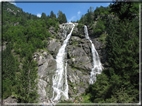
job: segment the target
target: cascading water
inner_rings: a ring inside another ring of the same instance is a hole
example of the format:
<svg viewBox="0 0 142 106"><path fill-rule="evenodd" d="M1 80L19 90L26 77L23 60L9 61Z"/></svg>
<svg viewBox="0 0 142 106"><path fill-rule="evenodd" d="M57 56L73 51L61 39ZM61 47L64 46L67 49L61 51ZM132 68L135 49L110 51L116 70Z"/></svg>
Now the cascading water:
<svg viewBox="0 0 142 106"><path fill-rule="evenodd" d="M70 32L67 36L63 43L63 44L59 50L57 55L56 58L57 68L55 74L52 79L53 85L52 84L53 90L53 98L52 96L51 100L53 103L55 102L58 102L62 95L66 98L64 99L68 99L69 98L68 95L68 89L67 74L67 61L66 63L64 62L65 54L66 54L65 49L70 38L73 30L75 26L73 23L68 23L65 25L69 25L73 27L72 28Z"/></svg>
<svg viewBox="0 0 142 106"><path fill-rule="evenodd" d="M94 45L89 37L88 32L87 26L85 24L84 26L84 30L86 39L88 39L89 40L91 44L91 48L93 61L93 66L90 74L90 78L89 83L92 84L96 81L96 74L101 74L103 68L101 63L100 60L99 56L96 50Z"/></svg>

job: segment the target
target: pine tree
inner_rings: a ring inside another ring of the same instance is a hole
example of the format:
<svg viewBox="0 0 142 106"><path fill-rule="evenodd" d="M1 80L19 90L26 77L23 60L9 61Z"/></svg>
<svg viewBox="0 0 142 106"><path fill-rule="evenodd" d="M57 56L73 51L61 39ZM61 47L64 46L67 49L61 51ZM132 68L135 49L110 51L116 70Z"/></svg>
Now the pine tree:
<svg viewBox="0 0 142 106"><path fill-rule="evenodd" d="M63 12L62 14L62 11L59 11L58 14L58 20L60 24L68 22L67 21L66 16Z"/></svg>
<svg viewBox="0 0 142 106"><path fill-rule="evenodd" d="M56 16L52 10L50 13L50 18L56 18Z"/></svg>

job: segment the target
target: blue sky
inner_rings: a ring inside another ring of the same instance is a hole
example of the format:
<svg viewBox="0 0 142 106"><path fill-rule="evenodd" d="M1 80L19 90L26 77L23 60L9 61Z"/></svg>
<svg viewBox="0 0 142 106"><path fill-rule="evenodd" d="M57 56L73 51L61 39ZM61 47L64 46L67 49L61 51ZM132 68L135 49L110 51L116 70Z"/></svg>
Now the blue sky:
<svg viewBox="0 0 142 106"><path fill-rule="evenodd" d="M73 21L79 20L81 16L85 14L89 8L89 7L93 7L95 11L96 7L104 6L105 7L109 5L111 3L16 3L15 5L18 7L22 8L23 11L26 12L36 15L40 17L40 16L43 12L47 15L50 15L51 10L52 11L57 15L57 14L59 10L63 12L64 14L65 12L66 17L68 21L68 22Z"/></svg>

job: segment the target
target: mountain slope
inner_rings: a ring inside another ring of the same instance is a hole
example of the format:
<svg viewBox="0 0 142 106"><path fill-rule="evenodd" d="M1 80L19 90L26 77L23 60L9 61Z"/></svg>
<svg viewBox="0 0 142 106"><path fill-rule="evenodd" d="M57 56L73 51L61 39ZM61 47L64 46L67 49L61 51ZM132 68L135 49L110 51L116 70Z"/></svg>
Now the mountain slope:
<svg viewBox="0 0 142 106"><path fill-rule="evenodd" d="M69 88L69 99L65 101L65 97L61 97L61 102L72 102L79 103L77 102L102 103L135 103L139 101L139 65L139 49L138 40L139 42L138 29L138 3L127 3L115 3L107 7L98 7L95 11L89 8L87 13L79 20L74 29L71 37L67 45L65 58L68 64L67 67L67 76ZM66 28L64 23L60 22L66 22L66 20L59 20L63 18L51 16L47 16L43 13L41 19L35 16L24 12L19 8L9 3L2 3L2 45L4 50L1 51L2 55L2 87L4 103L5 102L11 103L12 101L20 103L34 103L39 102L41 103L46 102L50 103L53 95L52 82L52 77L55 73L56 67L56 56L65 38L64 34L70 32L69 28L67 32L64 32L63 28ZM103 73L97 76L97 81L93 85L89 85L89 80L90 72L92 67L92 63L91 44L85 37L84 29L83 28L84 24L86 24L88 28L88 33L98 52L101 61L104 67ZM64 15L61 11L61 17ZM10 97L11 101L8 101ZM117 8L122 8L120 10Z"/></svg>

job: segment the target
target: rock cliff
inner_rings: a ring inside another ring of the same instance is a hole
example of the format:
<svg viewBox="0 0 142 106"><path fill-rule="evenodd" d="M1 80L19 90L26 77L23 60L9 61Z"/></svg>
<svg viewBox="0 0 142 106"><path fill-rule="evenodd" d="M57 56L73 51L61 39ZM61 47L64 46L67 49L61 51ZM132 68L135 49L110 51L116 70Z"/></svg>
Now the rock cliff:
<svg viewBox="0 0 142 106"><path fill-rule="evenodd" d="M69 99L70 101L74 101L76 97L80 95L85 92L85 90L89 85L89 78L92 66L92 62L91 45L89 41L85 38L85 36L83 28L80 29L76 26L79 24L76 24L71 37L66 48L66 55L65 59L67 60L67 76L69 88ZM50 99L52 96L53 89L52 88L52 76L53 76L56 69L56 56L58 52L58 51L62 44L65 38L64 34L67 33L69 33L70 28L67 28L67 32L65 32L64 33L63 28L66 28L65 24L63 24L59 26L60 28L58 32L53 34L57 36L49 39L46 50L42 50L38 52L35 53L33 57L38 63L38 87L39 101L40 103L47 102L47 103L51 102ZM96 38L92 38L92 40L100 56L101 60L101 62L105 63L104 56L105 58L105 52L102 47L103 46L101 42L97 41ZM52 27L50 33L52 34L54 29Z"/></svg>

